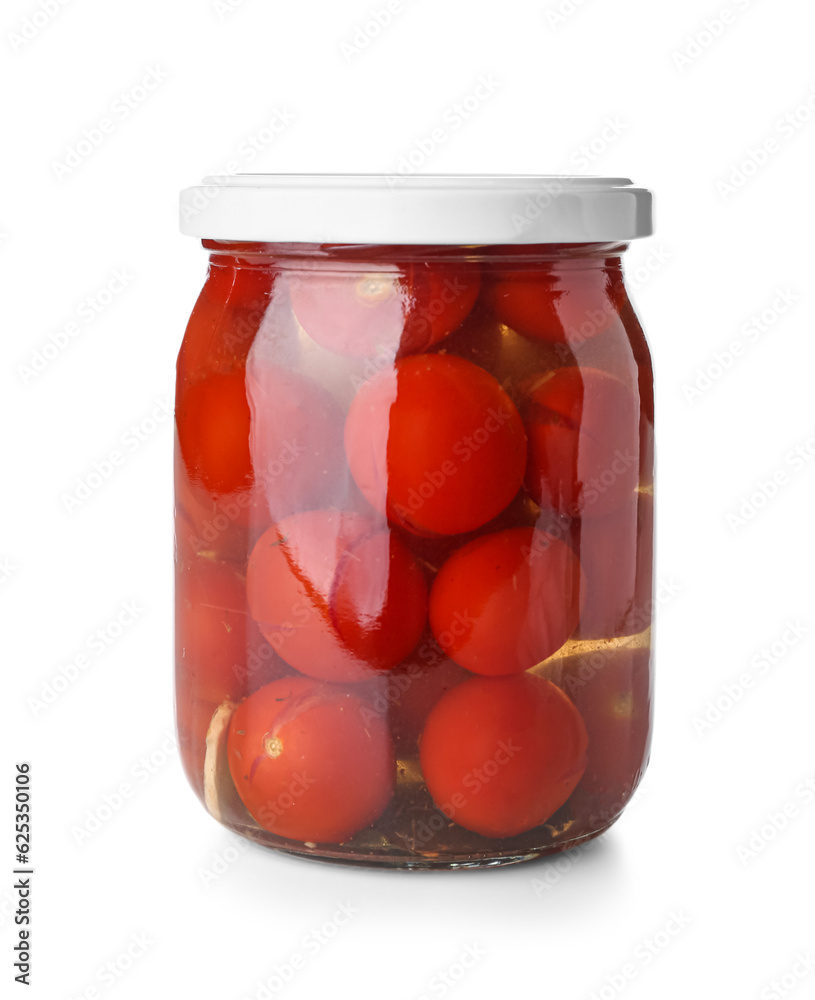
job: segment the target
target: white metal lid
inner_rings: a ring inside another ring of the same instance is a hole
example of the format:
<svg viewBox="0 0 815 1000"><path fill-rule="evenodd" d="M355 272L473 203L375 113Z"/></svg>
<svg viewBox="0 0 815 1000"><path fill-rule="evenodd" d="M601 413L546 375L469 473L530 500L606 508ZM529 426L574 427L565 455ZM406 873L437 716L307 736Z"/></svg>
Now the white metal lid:
<svg viewBox="0 0 815 1000"><path fill-rule="evenodd" d="M205 178L201 185L183 190L180 201L181 231L187 235L218 240L300 243L472 245L625 241L652 234L652 192L635 186L628 178L557 175L513 175L235 174Z"/></svg>

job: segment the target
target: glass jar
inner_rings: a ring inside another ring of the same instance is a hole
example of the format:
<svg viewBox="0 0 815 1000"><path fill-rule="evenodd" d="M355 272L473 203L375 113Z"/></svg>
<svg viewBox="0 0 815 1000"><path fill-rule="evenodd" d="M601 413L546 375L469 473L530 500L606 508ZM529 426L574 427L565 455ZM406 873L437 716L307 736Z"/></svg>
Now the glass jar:
<svg viewBox="0 0 815 1000"><path fill-rule="evenodd" d="M620 178L303 176L247 175L212 181L182 194L182 230L203 239L211 263L178 357L176 419L176 704L181 753L188 779L211 814L231 830L270 847L308 858L400 868L459 868L511 863L570 848L607 830L630 799L647 763L650 742L653 525L653 394L649 349L625 287L621 258L629 240L651 233L650 193Z"/></svg>

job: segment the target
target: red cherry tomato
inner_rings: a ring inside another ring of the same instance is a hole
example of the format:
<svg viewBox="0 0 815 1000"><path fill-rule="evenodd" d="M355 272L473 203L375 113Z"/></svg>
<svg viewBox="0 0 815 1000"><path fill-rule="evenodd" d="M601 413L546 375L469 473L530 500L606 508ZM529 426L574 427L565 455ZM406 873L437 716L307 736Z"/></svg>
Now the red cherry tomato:
<svg viewBox="0 0 815 1000"><path fill-rule="evenodd" d="M568 367L554 370L534 382L528 391L526 428L529 439L529 461L526 480L528 491L538 503L574 517L604 516L630 500L640 478L638 401L633 391L618 379L595 369Z"/></svg>
<svg viewBox="0 0 815 1000"><path fill-rule="evenodd" d="M569 545L547 533L533 528L517 528L491 533L468 543L443 564L433 584L430 599L430 623L440 647L459 664L476 673L495 676L521 672L548 658L567 641L578 623L582 583L580 563Z"/></svg>
<svg viewBox="0 0 815 1000"><path fill-rule="evenodd" d="M554 684L529 674L502 678L471 678L444 695L429 716L421 738L420 761L426 784L438 808L461 826L487 837L511 837L542 824L567 801L586 767L587 732L579 713L567 696Z"/></svg>
<svg viewBox="0 0 815 1000"><path fill-rule="evenodd" d="M177 581L176 631L177 661L187 676L194 679L194 688L199 698L217 704L227 698L233 698L242 694L238 673L244 669L247 653L248 616L244 586L233 566L196 559L183 565Z"/></svg>
<svg viewBox="0 0 815 1000"><path fill-rule="evenodd" d="M219 496L212 496L200 484L190 483L176 434L175 449L175 534L177 559L185 560L201 553L206 558L245 566L247 547L251 548L251 540L257 538L269 525L271 521L263 493L255 489Z"/></svg>
<svg viewBox="0 0 815 1000"><path fill-rule="evenodd" d="M234 257L219 255L219 259L211 261L206 281L190 317L178 360L179 383L198 381L212 374L225 374L242 366L271 301L276 277L271 268L241 265Z"/></svg>
<svg viewBox="0 0 815 1000"><path fill-rule="evenodd" d="M372 521L354 513L328 510L307 512L287 518L261 536L251 553L247 573L247 591L250 610L269 642L288 663L305 674L329 680L355 682L369 678L378 670L388 670L401 661L419 641L426 621L427 589L421 572L401 541L376 528Z"/></svg>
<svg viewBox="0 0 815 1000"><path fill-rule="evenodd" d="M581 712L589 737L588 761L585 773L572 800L572 816L585 816L593 822L610 822L623 808L637 786L647 764L650 735L651 707L649 650L620 648L598 651L563 661L560 684Z"/></svg>
<svg viewBox="0 0 815 1000"><path fill-rule="evenodd" d="M319 267L290 275L290 294L293 311L304 330L320 345L341 354L368 358L383 354L403 355L425 350L442 339L461 324L474 305L480 287L480 273L476 264L412 263L401 266L372 264L361 274L362 263L323 262Z"/></svg>
<svg viewBox="0 0 815 1000"><path fill-rule="evenodd" d="M285 666L259 634L257 627L248 614L244 581L231 565L198 558L182 565L178 580L176 627L177 664L188 679L197 699L216 705L227 699L235 700L285 672Z"/></svg>
<svg viewBox="0 0 815 1000"><path fill-rule="evenodd" d="M214 375L193 384L179 387L176 410L176 417L181 454L191 483L202 487L210 494L220 496L250 489L253 481L249 444L250 424L250 412L246 394L244 369L240 368L231 373Z"/></svg>
<svg viewBox="0 0 815 1000"><path fill-rule="evenodd" d="M250 435L250 447L257 484L265 493L271 516L277 520L299 510L316 509L330 502L343 503L347 498L350 477L344 461L342 438L343 415L332 396L316 382L291 370L250 358L247 368L247 393L253 417Z"/></svg>
<svg viewBox="0 0 815 1000"><path fill-rule="evenodd" d="M233 716L228 735L229 768L239 795L254 819L265 829L284 838L313 843L342 843L375 821L386 807L393 793L395 765L393 748L384 722L367 711L365 701L345 689L303 677L282 679L264 687L240 704Z"/></svg>
<svg viewBox="0 0 815 1000"><path fill-rule="evenodd" d="M338 566L330 601L331 621L344 644L362 659L379 668L387 669L399 662L414 649L426 625L428 592L424 574L413 556L401 540L387 530L377 532L351 546Z"/></svg>
<svg viewBox="0 0 815 1000"><path fill-rule="evenodd" d="M579 553L586 580L586 592L576 636L583 639L620 637L640 632L650 625L652 608L653 547L653 499L651 495L635 492L631 500L612 513L602 518L587 518L576 526L574 546Z"/></svg>
<svg viewBox="0 0 815 1000"><path fill-rule="evenodd" d="M620 325L619 309L625 297L621 279L612 269L581 266L561 268L499 269L485 285L484 298L497 317L513 330L527 337L554 343L583 343L614 325Z"/></svg>
<svg viewBox="0 0 815 1000"><path fill-rule="evenodd" d="M236 494L232 499L214 498L199 485L195 486L189 482L176 437L175 446L175 533L176 555L179 560L187 560L203 552L223 561L232 561L238 563L245 558L249 512L237 503L237 498L246 501L248 508L253 492Z"/></svg>
<svg viewBox="0 0 815 1000"><path fill-rule="evenodd" d="M510 503L521 485L526 457L526 441L522 421L512 401L492 376L467 360L447 355L422 355L404 359L362 386L350 408L345 427L345 447L352 474L368 501L392 520L420 534L453 534L468 531L487 523Z"/></svg>

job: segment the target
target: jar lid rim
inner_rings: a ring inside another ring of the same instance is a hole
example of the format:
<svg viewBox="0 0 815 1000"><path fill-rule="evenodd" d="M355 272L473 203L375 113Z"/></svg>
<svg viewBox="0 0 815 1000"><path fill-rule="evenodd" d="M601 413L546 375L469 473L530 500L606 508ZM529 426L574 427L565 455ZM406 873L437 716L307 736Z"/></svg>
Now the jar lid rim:
<svg viewBox="0 0 815 1000"><path fill-rule="evenodd" d="M652 234L652 192L634 185L629 178L582 175L472 174L303 174L237 173L205 177L201 184L180 192L180 229L185 234L208 239L272 242L478 245L626 241Z"/></svg>

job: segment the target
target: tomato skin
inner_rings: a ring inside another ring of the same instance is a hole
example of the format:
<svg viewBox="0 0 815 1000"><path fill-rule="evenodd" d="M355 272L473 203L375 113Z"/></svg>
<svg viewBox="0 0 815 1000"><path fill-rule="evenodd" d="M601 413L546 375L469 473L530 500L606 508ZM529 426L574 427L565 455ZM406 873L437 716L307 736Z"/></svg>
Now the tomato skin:
<svg viewBox="0 0 815 1000"><path fill-rule="evenodd" d="M351 546L342 562L338 566L330 601L331 620L342 641L362 659L380 669L389 669L404 659L416 646L424 630L427 619L428 590L424 574L405 544L389 530L377 532Z"/></svg>
<svg viewBox="0 0 815 1000"><path fill-rule="evenodd" d="M475 673L494 676L523 672L549 657L568 640L578 622L583 582L579 559L565 542L536 528L514 528L485 535L466 544L443 564L432 586L430 600L430 624L437 641L449 657Z"/></svg>
<svg viewBox="0 0 815 1000"><path fill-rule="evenodd" d="M273 648L294 668L306 674L324 679L351 682L365 679L373 673L366 664L344 647L331 622L329 604L337 568L345 553L355 542L371 533L371 522L359 514L335 511L312 511L286 518L263 534L253 548L247 567L247 595L250 613Z"/></svg>
<svg viewBox="0 0 815 1000"><path fill-rule="evenodd" d="M429 716L420 741L420 761L427 787L440 810L462 827L485 836L500 838L513 836L542 824L567 801L585 771L588 734L579 713L567 696L556 685L527 673L518 676L497 678L476 677L462 683L442 697Z"/></svg>
<svg viewBox="0 0 815 1000"><path fill-rule="evenodd" d="M208 522L227 520L239 525L269 523L269 515L277 519L303 509L314 509L331 501L341 503L359 497L343 458L341 410L327 391L307 377L277 365L261 363L250 357L248 365L227 374L216 374L191 385L179 387L177 414L180 481L179 491L194 535L203 535Z"/></svg>
<svg viewBox="0 0 815 1000"><path fill-rule="evenodd" d="M176 558L181 561L188 560L200 553L212 554L215 559L237 563L244 561L247 543L247 528L252 512L257 510L253 492L242 492L226 498L215 498L198 484L191 484L188 479L186 467L181 456L177 432L175 438L175 528Z"/></svg>
<svg viewBox="0 0 815 1000"><path fill-rule="evenodd" d="M529 440L529 460L526 478L527 488L537 503L573 517L604 516L631 499L639 481L640 464L638 401L633 391L620 380L596 369L568 367L558 369L534 380L528 390L526 413L526 428Z"/></svg>
<svg viewBox="0 0 815 1000"><path fill-rule="evenodd" d="M246 395L245 370L240 368L231 373L212 375L202 381L180 387L177 400L176 417L180 450L190 483L200 486L215 497L252 489L253 477L249 445L250 427L250 411Z"/></svg>
<svg viewBox="0 0 815 1000"><path fill-rule="evenodd" d="M227 699L235 700L285 672L287 667L267 644L247 612L245 581L230 564L199 558L182 565L177 584L176 641L177 661L197 699L216 705Z"/></svg>
<svg viewBox="0 0 815 1000"><path fill-rule="evenodd" d="M303 677L281 678L259 690L239 705L231 721L228 739L229 768L238 793L254 819L265 829L281 837L305 842L342 843L376 820L392 798L395 776L394 750L384 722L368 711L364 699L338 686Z"/></svg>
<svg viewBox="0 0 815 1000"><path fill-rule="evenodd" d="M479 267L475 264L434 262L433 264L413 263L405 266L410 306L400 344L398 356L417 353L437 344L461 325L471 311L478 297L481 282Z"/></svg>
<svg viewBox="0 0 815 1000"><path fill-rule="evenodd" d="M376 672L394 667L418 643L426 620L427 596L425 581L413 558L397 539L390 540L377 523L354 512L323 510L294 515L268 530L254 546L247 569L247 594L251 614L272 646L294 668L312 677L351 683L371 678ZM375 588L386 598L376 605Z"/></svg>
<svg viewBox="0 0 815 1000"><path fill-rule="evenodd" d="M239 573L230 564L193 556L180 563L177 590L175 641L176 649L176 676L175 695L180 755L187 777L199 796L203 798L203 775L206 737L214 712L224 700L236 700L288 672L289 668L274 652L249 617L246 607L245 585Z"/></svg>
<svg viewBox="0 0 815 1000"><path fill-rule="evenodd" d="M584 343L613 326L620 327L619 311L626 299L619 269L592 266L554 267L537 266L533 269L502 268L495 271L485 283L484 298L496 317L512 329L528 338L555 344Z"/></svg>
<svg viewBox="0 0 815 1000"><path fill-rule="evenodd" d="M489 283L485 289L485 299L497 317L518 333L531 338L557 343L566 343L567 338L557 311L557 300L559 296L556 286L556 278L549 274L531 274L508 272Z"/></svg>
<svg viewBox="0 0 815 1000"><path fill-rule="evenodd" d="M526 456L526 436L518 410L494 378L473 363L451 355L420 355L403 359L362 386L351 405L345 425L345 447L350 469L362 493L373 507L407 529L421 535L457 534L480 527L502 511L515 497L523 479Z"/></svg>
<svg viewBox="0 0 815 1000"><path fill-rule="evenodd" d="M248 352L273 296L277 275L271 267L248 266L229 255L219 254L211 260L206 280L189 320L178 359L179 384L196 382L216 373L225 374L244 366Z"/></svg>
<svg viewBox="0 0 815 1000"><path fill-rule="evenodd" d="M322 262L319 267L292 274L289 279L290 296L293 312L305 332L321 346L346 356L368 358L380 355L401 356L425 350L437 343L461 324L477 300L480 284L480 271L476 265L443 263L372 264L362 273L363 263Z"/></svg>
<svg viewBox="0 0 815 1000"><path fill-rule="evenodd" d="M177 662L190 680L199 699L216 705L227 698L232 698L241 693L238 671L245 662L247 651L248 618L244 587L233 567L201 559L192 561L184 566L177 583L176 634Z"/></svg>

